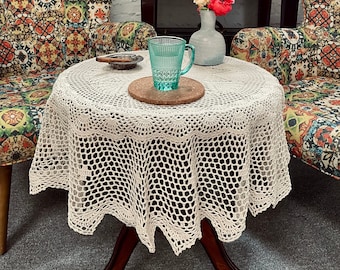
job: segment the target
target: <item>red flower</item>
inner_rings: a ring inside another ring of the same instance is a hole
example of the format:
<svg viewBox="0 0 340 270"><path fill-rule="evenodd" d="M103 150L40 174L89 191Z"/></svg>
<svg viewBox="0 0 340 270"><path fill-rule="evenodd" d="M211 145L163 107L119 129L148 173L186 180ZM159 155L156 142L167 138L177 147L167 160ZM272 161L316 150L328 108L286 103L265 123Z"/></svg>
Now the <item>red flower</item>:
<svg viewBox="0 0 340 270"><path fill-rule="evenodd" d="M208 9L212 10L215 12L216 16L222 16L228 13L232 10L232 4L234 4L234 0L210 0L209 4L208 5Z"/></svg>

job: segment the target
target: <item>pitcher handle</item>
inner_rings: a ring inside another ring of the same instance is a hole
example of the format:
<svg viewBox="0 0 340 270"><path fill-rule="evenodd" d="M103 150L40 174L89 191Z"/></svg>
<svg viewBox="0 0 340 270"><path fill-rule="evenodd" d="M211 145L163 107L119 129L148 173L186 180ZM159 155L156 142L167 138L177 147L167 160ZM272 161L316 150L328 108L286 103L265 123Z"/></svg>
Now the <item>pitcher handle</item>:
<svg viewBox="0 0 340 270"><path fill-rule="evenodd" d="M189 44L185 44L185 48L186 50L189 49L191 50L190 56L190 60L187 66L182 70L181 69L180 75L184 75L185 74L189 71L192 66L194 62L195 56L195 49L193 45Z"/></svg>

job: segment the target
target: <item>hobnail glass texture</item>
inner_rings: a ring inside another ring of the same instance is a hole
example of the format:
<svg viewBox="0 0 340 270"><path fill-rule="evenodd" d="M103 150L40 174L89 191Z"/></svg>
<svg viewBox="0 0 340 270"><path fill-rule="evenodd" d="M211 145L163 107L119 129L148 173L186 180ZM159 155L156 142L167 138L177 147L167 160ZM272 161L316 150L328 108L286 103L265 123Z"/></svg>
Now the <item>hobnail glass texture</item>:
<svg viewBox="0 0 340 270"><path fill-rule="evenodd" d="M189 71L193 64L195 55L195 51L194 46L187 44L185 40L181 38L177 37L167 36L158 36L148 40L148 45L153 79L154 87L158 90L162 91L166 91L178 89L178 87L180 76L185 74ZM187 48L191 50L190 59L187 65L181 70L182 65L184 52Z"/></svg>

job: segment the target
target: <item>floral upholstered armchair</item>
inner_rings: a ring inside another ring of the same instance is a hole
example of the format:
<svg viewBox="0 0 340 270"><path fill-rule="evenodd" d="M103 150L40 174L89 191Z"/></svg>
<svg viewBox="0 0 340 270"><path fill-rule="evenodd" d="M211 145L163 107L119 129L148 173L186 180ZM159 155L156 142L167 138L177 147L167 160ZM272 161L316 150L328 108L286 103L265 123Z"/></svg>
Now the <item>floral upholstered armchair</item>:
<svg viewBox="0 0 340 270"><path fill-rule="evenodd" d="M157 35L154 29L150 24L130 21L119 23L109 22L109 15L111 0L0 0L0 146L0 255L6 251L7 226L11 173L13 164L31 159L35 150L45 104L51 92L53 84L60 73L69 66L99 54L104 54L114 51L146 49L148 37Z"/></svg>
<svg viewBox="0 0 340 270"><path fill-rule="evenodd" d="M231 48L231 56L257 64L276 76L283 86L286 100L286 105L283 114L287 141L291 154L308 164L340 180L340 34L340 0L303 0L304 16L303 24L296 28L277 28L271 27L243 29L234 37Z"/></svg>

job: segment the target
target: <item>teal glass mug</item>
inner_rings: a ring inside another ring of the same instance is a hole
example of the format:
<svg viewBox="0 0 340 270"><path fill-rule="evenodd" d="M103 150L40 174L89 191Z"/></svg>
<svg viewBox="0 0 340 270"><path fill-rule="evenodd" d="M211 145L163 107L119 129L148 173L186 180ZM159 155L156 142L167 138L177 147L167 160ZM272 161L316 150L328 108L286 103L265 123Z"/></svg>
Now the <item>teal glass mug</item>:
<svg viewBox="0 0 340 270"><path fill-rule="evenodd" d="M148 47L151 65L153 82L154 86L157 90L164 91L174 90L178 89L179 80L181 76L187 73L191 68L193 64L195 57L195 50L194 46L190 44L186 44L185 40L181 38L172 36L159 36L148 39ZM187 49L191 51L189 61L182 70L182 65L184 53Z"/></svg>

